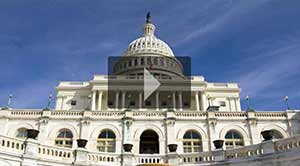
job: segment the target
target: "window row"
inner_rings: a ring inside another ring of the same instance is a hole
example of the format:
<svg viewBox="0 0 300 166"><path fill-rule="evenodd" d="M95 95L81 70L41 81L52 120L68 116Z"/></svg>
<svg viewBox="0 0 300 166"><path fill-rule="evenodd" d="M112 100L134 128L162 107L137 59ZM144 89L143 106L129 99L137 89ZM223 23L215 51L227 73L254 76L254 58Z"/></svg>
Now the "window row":
<svg viewBox="0 0 300 166"><path fill-rule="evenodd" d="M183 149L184 153L190 153L201 152L203 151L202 138L200 134L197 131L193 130L189 130L185 132L185 133L182 140ZM98 136L97 141L97 149L101 152L110 152L112 153L116 151L116 136L114 132L108 129L104 129L106 130L102 130ZM244 146L244 139L242 135L242 134L235 130L231 130L226 133L224 140L224 142L226 149L236 148ZM70 130L66 129L61 129L56 137L54 142L56 146L64 147L68 148L72 148L73 142L73 134ZM25 128L21 128L17 130L16 137L19 138L26 138L27 136L27 129ZM275 139L279 139L283 138L283 136L279 131L273 130L273 136Z"/></svg>
<svg viewBox="0 0 300 166"><path fill-rule="evenodd" d="M129 67L139 66L150 65L150 66L155 65L159 65L160 67L173 68L179 68L179 66L172 60L170 60L166 58L162 58L154 57L155 58L150 57L147 57L143 58L137 58L133 59L129 58L128 60L124 62L119 64L117 68L120 70L125 69L127 69Z"/></svg>

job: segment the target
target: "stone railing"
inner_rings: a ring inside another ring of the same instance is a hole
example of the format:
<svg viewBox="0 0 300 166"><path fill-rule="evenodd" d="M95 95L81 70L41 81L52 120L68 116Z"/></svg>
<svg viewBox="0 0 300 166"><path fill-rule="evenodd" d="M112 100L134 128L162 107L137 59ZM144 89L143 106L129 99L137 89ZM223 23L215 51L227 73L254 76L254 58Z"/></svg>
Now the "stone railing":
<svg viewBox="0 0 300 166"><path fill-rule="evenodd" d="M142 81L144 77L142 76L132 75L134 76L118 75L113 75L109 76L105 75L94 75L93 81L104 81L109 79L112 80L138 80ZM160 80L181 80L181 77L175 76L156 76L154 77ZM204 81L204 78L200 76L199 77L195 76L191 77L189 76L185 76L187 77L183 77L187 80L198 81ZM71 82L62 82L61 85L67 85L73 83Z"/></svg>
<svg viewBox="0 0 300 166"><path fill-rule="evenodd" d="M255 116L260 119L271 119L269 118L276 119L282 119L286 118L287 114L286 112L255 112Z"/></svg>
<svg viewBox="0 0 300 166"><path fill-rule="evenodd" d="M38 149L38 153L40 158L56 160L71 161L75 160L74 159L74 154L72 149L60 147L50 146L43 145L39 145Z"/></svg>
<svg viewBox="0 0 300 166"><path fill-rule="evenodd" d="M300 151L300 135L284 139L274 140L263 142L259 144L232 149L225 150L224 153L224 159L230 160L245 159L253 157L258 156L275 153L279 153L289 151L293 149L299 149Z"/></svg>
<svg viewBox="0 0 300 166"><path fill-rule="evenodd" d="M278 152L283 152L288 151L294 149L300 148L300 136L294 136L294 137L283 139L276 141L274 147L275 145L275 151Z"/></svg>
<svg viewBox="0 0 300 166"><path fill-rule="evenodd" d="M0 151L10 152L14 153L23 154L24 150L24 140L19 139L15 138L12 138L4 136L0 136Z"/></svg>
<svg viewBox="0 0 300 166"><path fill-rule="evenodd" d="M168 161L167 162L167 157L165 155L153 154L139 154L134 156L135 160L135 163L138 164L148 164L163 163L167 163Z"/></svg>
<svg viewBox="0 0 300 166"><path fill-rule="evenodd" d="M202 153L198 153L186 154L180 155L181 161L178 163L185 164L197 164L210 162L214 162L215 158L212 152L200 152Z"/></svg>
<svg viewBox="0 0 300 166"><path fill-rule="evenodd" d="M120 111L100 111L96 112L92 112L91 116L92 115L93 116L108 117L120 117L124 115L124 112Z"/></svg>
<svg viewBox="0 0 300 166"><path fill-rule="evenodd" d="M52 114L50 115L55 116L82 116L83 115L83 111L54 111L50 113Z"/></svg>
<svg viewBox="0 0 300 166"><path fill-rule="evenodd" d="M252 118L250 119L265 120L283 120L289 118L291 118L297 113L293 112L220 112L216 111L212 112L192 111L189 110L185 111L158 111L154 110L140 111L139 110L125 111L121 110L117 111L87 111L83 110L81 111L77 110L69 111L55 110L57 111L41 110L2 110L0 113L0 117L5 117L13 119L37 119L45 117L52 119L79 119L83 118L106 119L121 119L124 117L129 117L137 119L150 119L148 118L160 119L172 117L173 118L185 120L185 119L202 120L206 118L212 118L224 120L230 120L239 119L237 120Z"/></svg>
<svg viewBox="0 0 300 166"><path fill-rule="evenodd" d="M150 118L159 117L164 118L165 116L165 112L155 111L150 111L152 112L148 111L143 112L141 111L134 111L132 115L133 115L134 118L143 118L152 117Z"/></svg>
<svg viewBox="0 0 300 166"><path fill-rule="evenodd" d="M247 117L247 113L245 112L215 112L215 117L219 118L218 117L222 118L225 117L223 118L232 117L243 117L243 118Z"/></svg>
<svg viewBox="0 0 300 166"><path fill-rule="evenodd" d="M161 155L161 154L130 154L127 159L132 160L132 165L145 164L167 164L171 161L177 165L206 165L204 164L216 165L216 163L225 162L227 163L239 161L248 161L251 159L260 158L282 154L288 152L299 154L300 150L300 135L297 135L290 138L266 141L259 144L237 148L224 150L217 150L209 152L191 153L180 154L174 153ZM101 165L120 166L126 161L126 155L122 157L122 154L97 152L89 151L83 148L72 149L54 146L40 145L37 140L29 139L25 141L19 139L0 136L0 157L3 157L8 154L11 156L22 158L27 157L31 160L37 160L45 162L53 162L51 163L70 165L75 162L77 166L83 163L88 163L92 165Z"/></svg>
<svg viewBox="0 0 300 166"><path fill-rule="evenodd" d="M10 115L17 116L29 116L27 115L32 116L38 116L42 114L42 112L38 110L16 110L9 112L12 114Z"/></svg>
<svg viewBox="0 0 300 166"><path fill-rule="evenodd" d="M225 151L225 159L230 160L230 159L245 158L256 156L262 155L263 153L263 149L261 145L262 144L259 144L255 145L244 147L232 149L229 149Z"/></svg>
<svg viewBox="0 0 300 166"><path fill-rule="evenodd" d="M109 153L93 152L89 152L88 155L88 161L93 164L99 164L101 163L107 165L113 164L114 166L118 164L120 164L121 160L120 159L120 155L113 153Z"/></svg>
<svg viewBox="0 0 300 166"><path fill-rule="evenodd" d="M206 112L190 112L192 111L188 112L180 111L182 112L175 112L175 115L178 117L184 117L189 118L193 117L191 118L202 117L206 117L207 113L206 115Z"/></svg>

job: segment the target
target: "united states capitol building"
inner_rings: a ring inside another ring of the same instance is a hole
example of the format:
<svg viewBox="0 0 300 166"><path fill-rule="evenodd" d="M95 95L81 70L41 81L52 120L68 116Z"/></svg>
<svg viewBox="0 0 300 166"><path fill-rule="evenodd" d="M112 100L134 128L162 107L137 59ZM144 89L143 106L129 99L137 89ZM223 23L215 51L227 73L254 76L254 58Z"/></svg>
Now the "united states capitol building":
<svg viewBox="0 0 300 166"><path fill-rule="evenodd" d="M300 131L298 111L294 110L273 111L242 110L240 102L240 87L235 83L215 83L206 81L203 76L184 76L181 62L177 59L172 50L166 43L155 36L155 26L148 15L142 36L131 42L118 62L114 64L112 75L94 75L92 79L84 82L60 82L56 88L57 92L55 108L35 110L4 107L0 110L0 166L74 166L108 166L165 165L271 165L275 164L284 165L298 165L300 146ZM156 81L162 83L146 100L145 96L144 77L146 69ZM189 81L190 87L184 87L183 83Z"/></svg>

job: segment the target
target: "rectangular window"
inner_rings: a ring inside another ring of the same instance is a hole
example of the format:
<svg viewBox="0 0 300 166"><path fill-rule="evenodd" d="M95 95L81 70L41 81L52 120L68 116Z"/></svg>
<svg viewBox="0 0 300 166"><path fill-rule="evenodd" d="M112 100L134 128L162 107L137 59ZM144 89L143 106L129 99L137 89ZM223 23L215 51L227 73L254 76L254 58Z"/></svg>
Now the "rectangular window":
<svg viewBox="0 0 300 166"><path fill-rule="evenodd" d="M147 106L151 106L151 101L145 101L145 105Z"/></svg>
<svg viewBox="0 0 300 166"><path fill-rule="evenodd" d="M112 106L113 104L113 102L112 101L108 101L108 106Z"/></svg>
<svg viewBox="0 0 300 166"><path fill-rule="evenodd" d="M221 101L220 104L220 106L225 107L226 106L226 102L225 101Z"/></svg>
<svg viewBox="0 0 300 166"><path fill-rule="evenodd" d="M144 59L142 57L141 61L141 65L144 65Z"/></svg>
<svg viewBox="0 0 300 166"><path fill-rule="evenodd" d="M135 106L135 101L130 101L130 106Z"/></svg>
<svg viewBox="0 0 300 166"><path fill-rule="evenodd" d="M77 104L76 100L71 100L71 105L74 106Z"/></svg>

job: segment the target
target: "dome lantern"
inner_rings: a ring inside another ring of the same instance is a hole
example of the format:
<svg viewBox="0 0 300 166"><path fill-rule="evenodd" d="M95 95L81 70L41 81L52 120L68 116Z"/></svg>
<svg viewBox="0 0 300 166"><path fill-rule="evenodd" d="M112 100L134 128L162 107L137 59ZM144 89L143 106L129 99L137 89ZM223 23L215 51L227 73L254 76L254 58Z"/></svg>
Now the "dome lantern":
<svg viewBox="0 0 300 166"><path fill-rule="evenodd" d="M150 12L148 12L146 18L146 23L143 28L144 36L154 36L155 27L151 22L151 17Z"/></svg>

